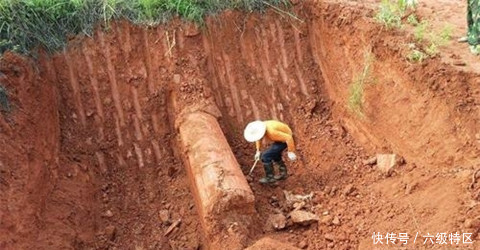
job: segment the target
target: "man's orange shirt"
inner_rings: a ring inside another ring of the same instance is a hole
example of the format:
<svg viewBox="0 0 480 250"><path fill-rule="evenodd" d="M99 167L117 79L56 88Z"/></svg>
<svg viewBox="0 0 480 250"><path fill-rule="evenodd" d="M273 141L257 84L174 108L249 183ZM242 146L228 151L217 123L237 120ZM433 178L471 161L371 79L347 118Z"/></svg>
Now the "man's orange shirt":
<svg viewBox="0 0 480 250"><path fill-rule="evenodd" d="M264 138L266 138L272 141L277 142L286 142L288 149L289 152L295 152L295 146L293 138L293 133L289 126L286 124L279 121L273 120L267 120L269 121L264 121L266 125L266 132L264 136ZM261 140L257 140L259 141L256 141L256 146L258 152L260 149L261 144Z"/></svg>

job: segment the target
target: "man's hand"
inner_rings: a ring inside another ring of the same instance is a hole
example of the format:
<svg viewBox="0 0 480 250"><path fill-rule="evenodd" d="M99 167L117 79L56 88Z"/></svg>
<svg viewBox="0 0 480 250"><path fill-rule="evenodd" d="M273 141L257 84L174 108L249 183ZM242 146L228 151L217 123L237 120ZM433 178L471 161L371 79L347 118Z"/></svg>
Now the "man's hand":
<svg viewBox="0 0 480 250"><path fill-rule="evenodd" d="M293 152L288 152L287 154L289 159L292 161L295 161L297 158L296 154Z"/></svg>
<svg viewBox="0 0 480 250"><path fill-rule="evenodd" d="M256 151L256 153L254 159L257 161L260 159L261 153L260 151Z"/></svg>

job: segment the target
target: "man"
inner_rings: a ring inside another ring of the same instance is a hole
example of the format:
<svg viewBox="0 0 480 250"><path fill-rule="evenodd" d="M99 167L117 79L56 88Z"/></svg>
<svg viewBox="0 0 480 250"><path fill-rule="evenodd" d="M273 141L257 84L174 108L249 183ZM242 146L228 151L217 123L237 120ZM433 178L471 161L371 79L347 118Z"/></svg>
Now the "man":
<svg viewBox="0 0 480 250"><path fill-rule="evenodd" d="M460 38L458 42L468 42L470 46L471 52L477 55L480 54L480 0L468 0L467 7L467 18L468 30L467 37Z"/></svg>
<svg viewBox="0 0 480 250"><path fill-rule="evenodd" d="M249 142L256 142L256 148L255 161L261 159L264 166L266 177L259 180L261 184L273 183L278 180L283 180L287 178L287 168L282 159L282 152L288 147L288 156L291 161L295 161L296 159L295 148L292 131L289 126L279 121L273 120L269 120L265 121L255 121L248 124L244 131L244 138ZM262 154L260 150L261 146L261 141L264 137L274 143ZM274 172L273 163L279 166L280 175L274 176Z"/></svg>

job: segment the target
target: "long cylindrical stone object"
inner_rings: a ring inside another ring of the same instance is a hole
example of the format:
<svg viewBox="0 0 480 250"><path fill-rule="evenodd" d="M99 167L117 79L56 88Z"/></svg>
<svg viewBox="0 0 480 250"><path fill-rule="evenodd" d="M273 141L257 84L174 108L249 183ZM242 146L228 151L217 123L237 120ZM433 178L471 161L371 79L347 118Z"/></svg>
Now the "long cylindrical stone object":
<svg viewBox="0 0 480 250"><path fill-rule="evenodd" d="M255 213L254 202L254 195L245 178L233 153L220 127L217 120L213 115L200 111L184 114L180 119L181 121L177 124L186 162L187 171L190 179L198 210L205 230L209 236L222 235L233 225L243 227L249 227L247 224L251 222L252 214ZM221 243L222 239L217 239L218 241L213 245L224 247L226 246Z"/></svg>

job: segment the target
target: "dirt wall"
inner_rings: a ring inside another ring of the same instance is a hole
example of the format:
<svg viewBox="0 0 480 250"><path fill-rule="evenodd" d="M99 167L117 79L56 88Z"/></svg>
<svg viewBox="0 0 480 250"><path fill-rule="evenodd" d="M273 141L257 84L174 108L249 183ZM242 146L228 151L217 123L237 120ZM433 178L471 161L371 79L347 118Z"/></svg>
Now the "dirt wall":
<svg viewBox="0 0 480 250"><path fill-rule="evenodd" d="M314 19L310 24L309 32L316 61L320 66L325 76L325 85L330 97L334 102L335 114L345 125L364 145L373 146L377 151L394 152L401 154L411 161L426 167L445 167L450 168L456 165L474 166L480 149L476 139L480 122L479 95L480 77L475 74L461 71L457 68L441 62L440 58L434 58L424 63L413 64L407 61L408 45L413 39L404 31L390 32L381 28L372 18L374 14L372 10L359 8L357 4L318 4L310 16ZM373 58L371 65L371 72L364 87L363 117L358 115L348 109L349 87L367 66L364 59L367 53Z"/></svg>

